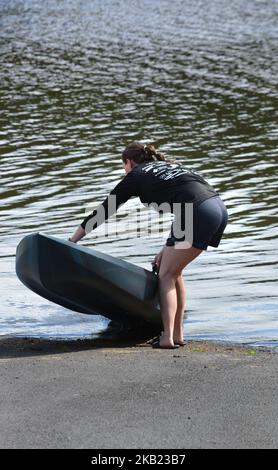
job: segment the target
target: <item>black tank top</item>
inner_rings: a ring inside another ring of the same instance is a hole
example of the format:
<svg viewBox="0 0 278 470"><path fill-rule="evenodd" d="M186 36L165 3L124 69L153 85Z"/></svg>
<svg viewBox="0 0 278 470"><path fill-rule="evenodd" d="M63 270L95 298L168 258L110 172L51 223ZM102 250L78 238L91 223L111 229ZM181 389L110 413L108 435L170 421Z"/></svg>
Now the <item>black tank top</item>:
<svg viewBox="0 0 278 470"><path fill-rule="evenodd" d="M115 187L110 193L103 203L98 206L94 211L83 220L81 226L85 229L87 222L91 221L90 226L90 230L94 229L102 223L116 211L120 205L124 203L133 196L138 196L143 204L147 205L168 203L172 212L172 207L173 203L193 203L193 207L197 206L207 199L219 195L201 176L187 169L183 165L176 163L170 163L162 161L156 161L154 162L145 162L134 167ZM116 204L114 212L108 211L109 199L110 195L116 195ZM101 208L103 216L97 218L97 222L90 220L100 213Z"/></svg>

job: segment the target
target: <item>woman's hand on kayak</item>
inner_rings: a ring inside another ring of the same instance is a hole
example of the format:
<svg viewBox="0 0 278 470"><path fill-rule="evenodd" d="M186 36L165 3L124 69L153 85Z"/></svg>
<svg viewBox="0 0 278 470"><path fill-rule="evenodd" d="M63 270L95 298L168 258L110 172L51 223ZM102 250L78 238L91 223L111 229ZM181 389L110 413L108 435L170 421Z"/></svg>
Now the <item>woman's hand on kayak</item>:
<svg viewBox="0 0 278 470"><path fill-rule="evenodd" d="M162 257L164 248L164 246L161 251L157 254L152 262L152 266L155 267L156 267L157 272L159 271Z"/></svg>
<svg viewBox="0 0 278 470"><path fill-rule="evenodd" d="M86 233L84 229L80 226L79 226L71 237L69 237L68 241L72 241L70 242L76 243L82 238L86 235Z"/></svg>

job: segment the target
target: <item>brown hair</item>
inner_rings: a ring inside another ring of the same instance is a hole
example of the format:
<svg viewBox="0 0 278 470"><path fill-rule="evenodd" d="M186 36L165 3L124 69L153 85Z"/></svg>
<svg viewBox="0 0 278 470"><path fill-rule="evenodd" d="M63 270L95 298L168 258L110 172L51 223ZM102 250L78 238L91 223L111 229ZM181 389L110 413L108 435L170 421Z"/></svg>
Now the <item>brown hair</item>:
<svg viewBox="0 0 278 470"><path fill-rule="evenodd" d="M154 146L150 144L145 145L137 142L132 142L134 143L129 144L122 153L122 159L124 163L128 159L132 160L138 164L148 161L167 161L163 154L157 152Z"/></svg>

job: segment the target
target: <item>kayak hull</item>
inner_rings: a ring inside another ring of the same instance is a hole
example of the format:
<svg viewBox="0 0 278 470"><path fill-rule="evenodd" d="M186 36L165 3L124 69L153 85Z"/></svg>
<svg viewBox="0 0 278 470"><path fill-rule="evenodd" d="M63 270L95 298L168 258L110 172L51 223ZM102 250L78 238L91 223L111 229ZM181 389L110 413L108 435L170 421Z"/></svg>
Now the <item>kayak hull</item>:
<svg viewBox="0 0 278 470"><path fill-rule="evenodd" d="M38 232L24 237L17 246L16 255L16 272L18 277L24 285L41 296L64 307L80 313L98 315L102 315L110 319L128 326L138 326L162 329L158 297L158 276L150 271L93 249Z"/></svg>

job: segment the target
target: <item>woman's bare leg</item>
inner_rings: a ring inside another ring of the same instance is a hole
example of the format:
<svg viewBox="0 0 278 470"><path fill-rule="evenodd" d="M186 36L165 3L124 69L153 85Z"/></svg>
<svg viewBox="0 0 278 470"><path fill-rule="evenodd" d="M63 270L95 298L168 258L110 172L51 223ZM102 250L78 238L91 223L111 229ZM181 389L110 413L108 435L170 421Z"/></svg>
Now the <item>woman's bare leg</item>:
<svg viewBox="0 0 278 470"><path fill-rule="evenodd" d="M184 315L186 300L186 292L184 280L182 274L177 278L176 282L177 304L174 326L173 339L175 344L183 343L184 339L183 338L183 323Z"/></svg>
<svg viewBox="0 0 278 470"><path fill-rule="evenodd" d="M159 289L160 303L163 326L163 334L160 340L161 347L173 347L174 343L174 337L173 339L175 324L175 319L178 305L177 296L176 283L178 279L182 274L183 268L197 257L201 252L203 251L194 247L186 249L180 249L173 247L165 246L159 271Z"/></svg>
<svg viewBox="0 0 278 470"><path fill-rule="evenodd" d="M174 345L173 338L175 317L177 306L177 299L175 283L175 279L166 273L159 281L159 288L160 306L162 318L163 328L163 333L160 342L161 346L170 347Z"/></svg>

